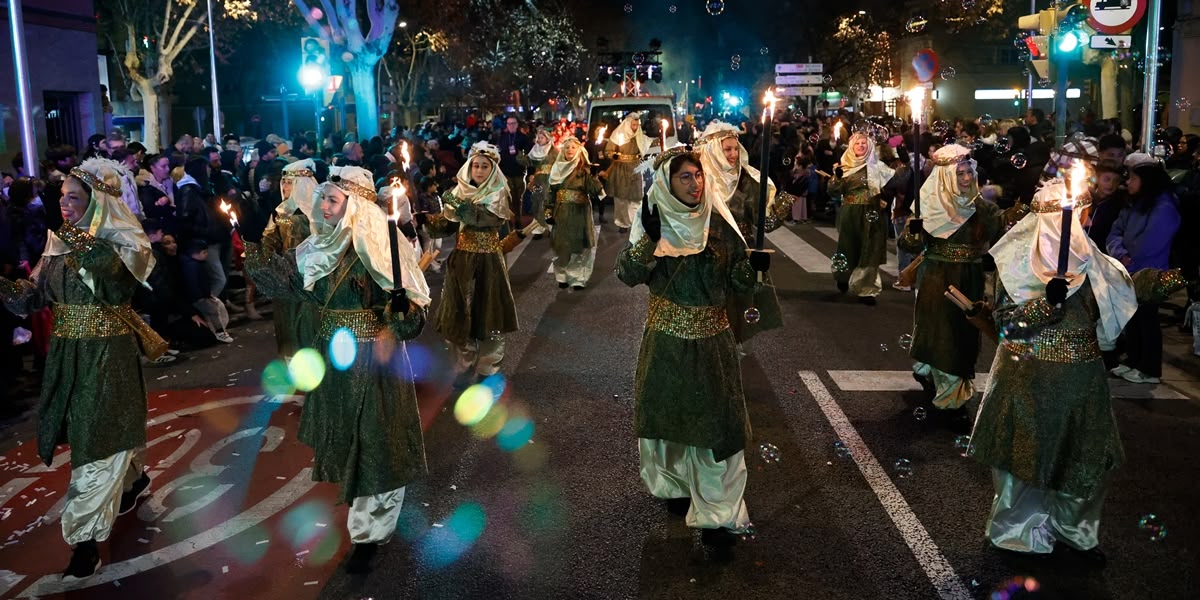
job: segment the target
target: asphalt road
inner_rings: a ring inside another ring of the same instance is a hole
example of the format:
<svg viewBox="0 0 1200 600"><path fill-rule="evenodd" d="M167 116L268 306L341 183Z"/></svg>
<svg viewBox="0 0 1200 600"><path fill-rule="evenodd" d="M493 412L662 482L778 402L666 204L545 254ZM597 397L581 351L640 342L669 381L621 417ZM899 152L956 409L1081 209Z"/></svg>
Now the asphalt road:
<svg viewBox="0 0 1200 600"><path fill-rule="evenodd" d="M137 541L165 515L149 515L135 526L119 520L105 564L126 568L127 578L49 597L138 597L132 589L172 598L262 597L271 598L984 598L1015 581L1047 598L1200 598L1200 528L1192 518L1200 492L1192 460L1200 453L1200 403L1186 387L1114 385L1115 408L1129 461L1111 479L1100 532L1108 568L1094 569L1067 551L1036 559L990 550L981 535L992 496L989 472L954 447L963 425L932 416L918 421L913 411L925 401L904 372L911 366L898 339L911 327L912 295L892 290L887 275L878 307L866 307L840 295L815 258L834 253L831 232L800 224L772 236L782 250L771 264L787 326L756 338L741 366L754 437L746 453L750 476L745 497L757 532L741 540L730 556L712 555L699 542L699 537L645 492L640 482L632 423L634 367L645 315L646 289L625 287L611 271L623 239L607 224L599 237L596 274L585 291L559 290L548 273L548 240L530 241L509 256L522 331L507 337L504 429L482 433L455 420L445 348L430 327L408 350L415 357L430 473L409 488L396 536L379 554L371 575L347 577L336 565L349 545L339 533L346 515L328 484L292 489L312 454L293 439L299 398L279 404L236 400L261 394L257 378L274 351L268 322L234 328L235 344L196 353L185 363L146 371L151 407L186 413L218 397L240 411L222 420L209 408L194 430L229 436L249 430L263 440L256 459L231 458L222 447L233 475L219 515L175 522L144 546L164 549L156 562L135 563L148 551ZM0 592L32 595L31 577L5 588L3 576L19 556L45 567L27 567L31 575L55 572L69 557L54 526L12 538L27 520L0 518L0 555ZM207 525L228 534L228 523L293 491L261 525L182 556L176 547ZM17 417L8 421L0 442L6 464L29 460L30 423ZM1137 525L1145 513L1156 513L1169 530L1165 540L1153 542ZM0 464L0 488L24 471ZM760 444L776 445L780 461L763 461ZM231 559L256 546L266 550L239 562ZM894 468L898 459L911 461L910 476ZM282 544L300 527L306 540ZM150 452L152 462L169 454L166 446ZM989 347L978 366L985 373L992 357ZM835 441L849 448L849 457L835 452ZM254 457L255 441L237 454ZM283 487L260 490L272 478ZM275 446L268 425L279 428Z"/></svg>

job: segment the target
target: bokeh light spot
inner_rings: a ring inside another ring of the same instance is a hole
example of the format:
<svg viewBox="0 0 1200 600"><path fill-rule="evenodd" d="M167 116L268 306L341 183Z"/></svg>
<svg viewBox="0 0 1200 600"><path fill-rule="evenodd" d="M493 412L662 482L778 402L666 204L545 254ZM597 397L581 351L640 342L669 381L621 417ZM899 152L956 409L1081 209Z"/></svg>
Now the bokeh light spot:
<svg viewBox="0 0 1200 600"><path fill-rule="evenodd" d="M357 341L354 335L348 328L343 327L336 330L330 340L329 349L330 362L334 368L340 371L346 370L352 366L357 356Z"/></svg>
<svg viewBox="0 0 1200 600"><path fill-rule="evenodd" d="M535 428L534 423L528 418L524 416L515 416L508 420L497 436L497 444L503 451L512 452L526 445L532 438Z"/></svg>
<svg viewBox="0 0 1200 600"><path fill-rule="evenodd" d="M294 393L296 390L289 373L288 365L282 359L276 359L271 362L264 368L261 380L263 389L265 394L273 396L285 396Z"/></svg>
<svg viewBox="0 0 1200 600"><path fill-rule="evenodd" d="M306 348L298 351L292 358L288 364L288 372L297 390L308 392L316 388L324 378L326 369L324 359L318 351L310 348Z"/></svg>
<svg viewBox="0 0 1200 600"><path fill-rule="evenodd" d="M445 522L442 527L430 529L425 537L421 540L418 552L423 562L435 568L442 568L454 562L469 550L482 534L486 526L486 515L479 503L467 502L458 507Z"/></svg>
<svg viewBox="0 0 1200 600"><path fill-rule="evenodd" d="M459 397L454 408L454 414L459 423L469 426L479 423L488 413L495 401L495 397L491 388L481 384L469 386Z"/></svg>

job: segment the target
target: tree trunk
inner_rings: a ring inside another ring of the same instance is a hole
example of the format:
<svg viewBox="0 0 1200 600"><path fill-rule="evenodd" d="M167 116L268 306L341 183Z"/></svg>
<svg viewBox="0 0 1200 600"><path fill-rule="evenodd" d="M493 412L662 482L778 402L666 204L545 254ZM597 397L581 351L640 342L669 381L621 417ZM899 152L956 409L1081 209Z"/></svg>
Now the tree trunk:
<svg viewBox="0 0 1200 600"><path fill-rule="evenodd" d="M145 80L137 82L137 88L143 104L143 127L144 139L143 143L147 146L147 152L155 153L166 146L162 138L163 131L161 126L159 96L158 91L149 80Z"/></svg>
<svg viewBox="0 0 1200 600"><path fill-rule="evenodd" d="M374 136L379 135L379 128L378 105L376 95L375 65L379 59L368 54L360 54L352 61L346 65L349 72L352 90L354 94L356 121L356 128L359 140L368 140Z"/></svg>

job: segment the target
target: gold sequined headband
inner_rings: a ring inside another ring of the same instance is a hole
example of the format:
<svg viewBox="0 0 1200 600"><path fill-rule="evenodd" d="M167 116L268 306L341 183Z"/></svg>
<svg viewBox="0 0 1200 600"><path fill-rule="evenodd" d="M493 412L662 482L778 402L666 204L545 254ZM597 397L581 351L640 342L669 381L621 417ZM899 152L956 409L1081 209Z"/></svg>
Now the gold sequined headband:
<svg viewBox="0 0 1200 600"><path fill-rule="evenodd" d="M955 165L959 163L971 160L971 156L969 150L964 147L964 152L960 154L956 154L948 156L936 157L933 158L933 162L935 166L948 166Z"/></svg>
<svg viewBox="0 0 1200 600"><path fill-rule="evenodd" d="M481 155L486 157L496 162L500 162L500 157L499 152L490 148L473 148L470 153L470 157Z"/></svg>
<svg viewBox="0 0 1200 600"><path fill-rule="evenodd" d="M1031 212L1042 214L1052 214L1062 211L1062 202L1056 199L1042 199L1034 198L1030 205ZM1087 194L1076 198L1074 206L1075 210L1091 205L1091 195Z"/></svg>
<svg viewBox="0 0 1200 600"><path fill-rule="evenodd" d="M300 170L284 171L282 178L285 179L292 179L302 177L311 178L315 179L316 177L312 171L308 169L298 169Z"/></svg>
<svg viewBox="0 0 1200 600"><path fill-rule="evenodd" d="M111 196L122 196L121 191L119 187L106 183L95 175L79 167L73 167L68 174L79 179L85 183L94 190L97 189Z"/></svg>
<svg viewBox="0 0 1200 600"><path fill-rule="evenodd" d="M672 160L676 157L683 155L690 155L694 158L698 159L692 146L688 145L680 145L659 154L654 161L654 169L657 170L661 167L663 163Z"/></svg>
<svg viewBox="0 0 1200 600"><path fill-rule="evenodd" d="M729 130L721 130L700 138L696 143L698 146L713 142L719 142L725 139L738 136L739 135L737 131Z"/></svg>
<svg viewBox="0 0 1200 600"><path fill-rule="evenodd" d="M338 175L331 175L328 181L349 194L357 195L371 202L375 202L377 197L376 191L370 188L363 186L348 179L343 178Z"/></svg>

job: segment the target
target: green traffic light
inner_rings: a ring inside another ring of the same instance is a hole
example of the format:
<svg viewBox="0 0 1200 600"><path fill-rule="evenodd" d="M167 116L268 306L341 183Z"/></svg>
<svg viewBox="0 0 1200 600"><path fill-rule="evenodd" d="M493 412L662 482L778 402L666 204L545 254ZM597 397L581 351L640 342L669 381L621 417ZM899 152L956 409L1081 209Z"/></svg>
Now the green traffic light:
<svg viewBox="0 0 1200 600"><path fill-rule="evenodd" d="M1081 31L1070 31L1061 35L1056 46L1058 50L1065 53L1071 53L1083 46L1088 44L1090 40L1088 35Z"/></svg>

